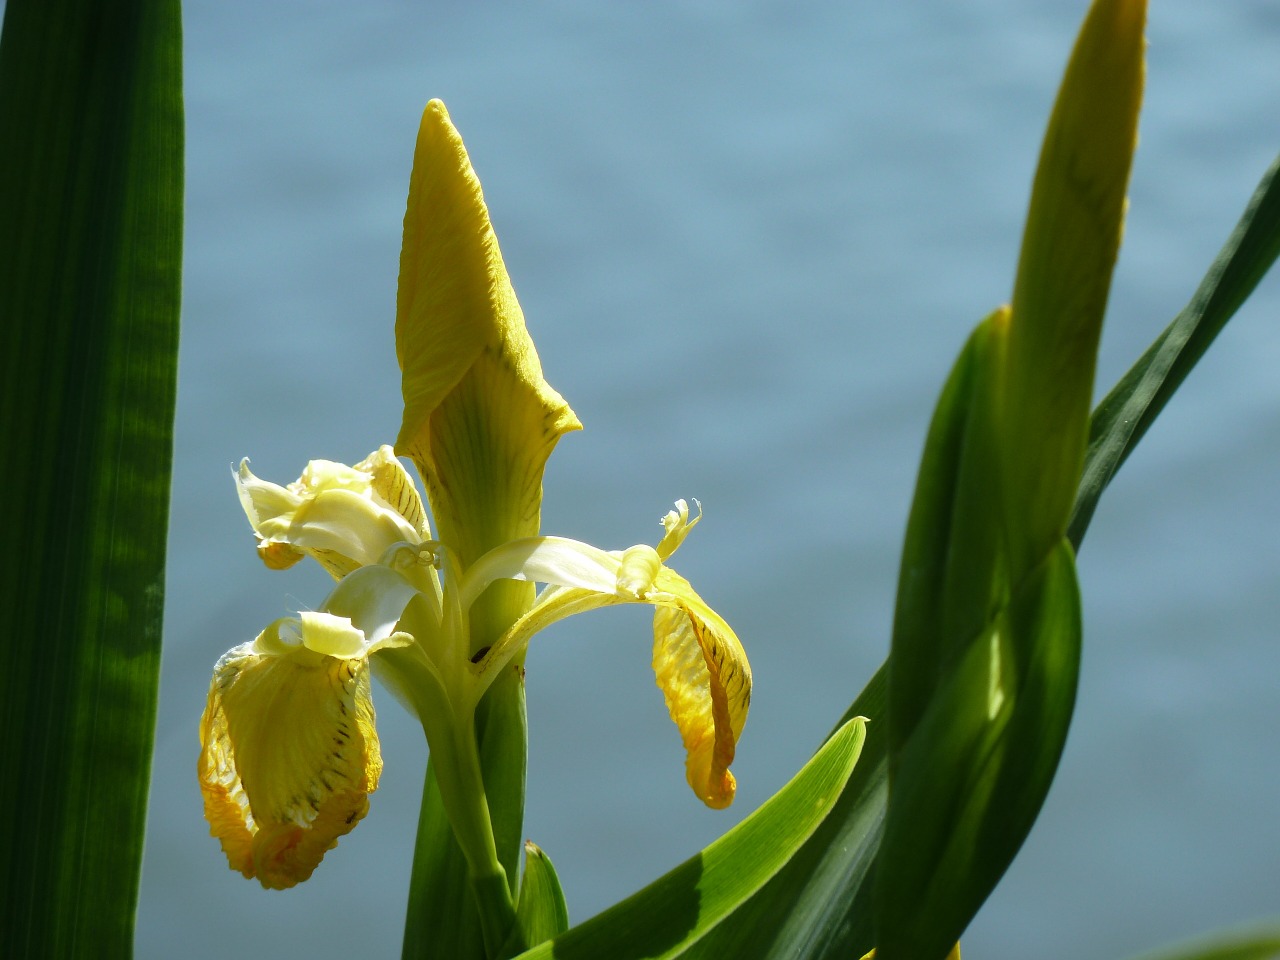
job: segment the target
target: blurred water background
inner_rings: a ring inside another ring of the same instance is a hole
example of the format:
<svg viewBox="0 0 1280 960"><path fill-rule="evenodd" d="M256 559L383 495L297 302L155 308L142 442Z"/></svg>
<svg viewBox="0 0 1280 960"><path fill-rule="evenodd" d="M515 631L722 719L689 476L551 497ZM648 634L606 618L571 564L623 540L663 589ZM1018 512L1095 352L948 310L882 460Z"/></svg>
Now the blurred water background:
<svg viewBox="0 0 1280 960"><path fill-rule="evenodd" d="M739 799L727 814L704 810L684 785L682 749L649 672L648 612L618 609L579 618L538 637L529 658L530 772L526 831L557 863L575 920L594 914L699 849L775 792L802 763L886 655L901 534L925 427L943 377L972 325L1009 294L1027 192L1048 108L1085 5L1084 0L764 3L263 3L228 0L185 8L188 161L184 321L163 681L138 934L139 957L394 957L398 951L426 749L420 733L384 690L376 693L386 770L369 816L299 889L271 893L231 872L204 822L194 774L199 720L214 659L277 617L322 601L329 581L313 568L272 575L259 565L228 467L247 454L259 475L285 483L312 457L355 461L396 434L400 392L392 336L400 228L417 120L427 98L443 97L469 146L548 378L587 426L561 442L545 478L544 530L616 549L658 536L657 520L677 497L700 497L707 517L679 555L679 568L735 627L752 657L757 690L736 765ZM1077 715L1058 778L1028 843L965 937L965 955L990 959L1111 957L1280 910L1280 749L1275 742L1280 664L1280 282L1272 275L1233 322L1105 496L1080 557L1087 637ZM1280 8L1268 0L1159 0L1151 6L1149 81L1126 238L1113 289L1098 384L1108 387L1185 302L1280 145Z"/></svg>

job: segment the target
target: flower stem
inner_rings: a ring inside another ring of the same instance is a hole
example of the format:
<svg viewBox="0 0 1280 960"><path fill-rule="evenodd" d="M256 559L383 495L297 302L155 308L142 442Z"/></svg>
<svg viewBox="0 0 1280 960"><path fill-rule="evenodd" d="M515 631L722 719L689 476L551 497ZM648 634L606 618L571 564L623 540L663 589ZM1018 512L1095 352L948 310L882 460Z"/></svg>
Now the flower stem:
<svg viewBox="0 0 1280 960"><path fill-rule="evenodd" d="M427 734L440 795L455 838L467 861L467 874L479 915L486 955L495 958L515 924L514 906L506 872L498 856L481 770L472 711L467 711L465 717L455 718L448 733L441 737L443 731L427 729Z"/></svg>
<svg viewBox="0 0 1280 960"><path fill-rule="evenodd" d="M471 871L470 884L479 912L485 951L490 960L496 960L515 925L515 913L511 895L504 872L499 867L498 872L481 874Z"/></svg>

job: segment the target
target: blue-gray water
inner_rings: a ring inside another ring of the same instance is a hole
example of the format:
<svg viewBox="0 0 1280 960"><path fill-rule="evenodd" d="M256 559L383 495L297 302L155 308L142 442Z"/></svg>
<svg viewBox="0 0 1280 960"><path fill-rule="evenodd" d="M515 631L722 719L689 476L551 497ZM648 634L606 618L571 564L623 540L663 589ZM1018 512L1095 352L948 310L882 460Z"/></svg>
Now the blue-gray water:
<svg viewBox="0 0 1280 960"><path fill-rule="evenodd" d="M386 771L368 817L299 889L271 893L229 871L203 820L195 778L196 728L214 659L276 617L323 600L329 581L316 571L269 574L257 561L228 467L247 454L262 477L291 481L308 458L357 459L394 436L400 419L392 327L401 220L417 119L427 98L443 97L468 144L546 372L587 426L563 441L547 472L544 530L615 548L653 539L672 499L700 497L707 517L679 554L679 568L735 627L752 657L757 689L737 764L739 800L728 814L704 810L684 785L682 750L648 670L648 616L641 610L599 611L537 637L529 658L530 794L525 831L555 859L576 919L591 915L700 848L773 793L800 765L886 654L901 533L925 426L941 380L972 324L1008 295L1031 172L1048 109L1084 0L648 4L190 3L186 6L188 205L183 343L164 670L138 939L141 958L396 956L426 747L392 697L377 697ZM1106 495L1080 558L1087 639L1077 716L1056 783L1028 843L965 937L967 958L1107 958L1280 910L1280 749L1275 742L1280 664L1280 282L1271 276L1227 330ZM1149 82L1126 238L1113 289L1099 382L1108 386L1184 303L1280 145L1280 11L1268 0L1155 0L1151 14Z"/></svg>

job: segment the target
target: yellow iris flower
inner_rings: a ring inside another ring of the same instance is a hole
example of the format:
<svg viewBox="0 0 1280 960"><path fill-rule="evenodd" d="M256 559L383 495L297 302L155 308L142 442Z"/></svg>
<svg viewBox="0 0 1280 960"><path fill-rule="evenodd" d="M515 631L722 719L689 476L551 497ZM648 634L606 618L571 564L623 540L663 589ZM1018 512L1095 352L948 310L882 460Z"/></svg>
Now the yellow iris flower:
<svg viewBox="0 0 1280 960"><path fill-rule="evenodd" d="M476 753L475 706L499 676L521 663L531 635L568 615L619 603L653 604L653 663L656 679L687 750L687 781L700 799L713 808L730 804L736 785L729 768L749 709L751 678L747 657L733 631L666 562L698 521L682 500L664 517L661 541L614 552L538 533L543 465L561 434L580 427L572 410L545 381L492 231L478 181L443 105L434 100L423 113L410 188L397 310L397 347L403 374L405 413L396 451L385 445L355 466L312 460L296 482L282 486L256 478L243 462L234 478L265 565L279 570L311 555L338 583L320 610L276 621L251 642L232 648L216 665L201 726L200 779L207 817L233 868L275 889L306 880L326 852L365 815L382 767L369 685L371 668L423 722L447 813L475 874L498 871ZM433 537L421 497L395 453L413 458L426 484L439 534Z"/></svg>

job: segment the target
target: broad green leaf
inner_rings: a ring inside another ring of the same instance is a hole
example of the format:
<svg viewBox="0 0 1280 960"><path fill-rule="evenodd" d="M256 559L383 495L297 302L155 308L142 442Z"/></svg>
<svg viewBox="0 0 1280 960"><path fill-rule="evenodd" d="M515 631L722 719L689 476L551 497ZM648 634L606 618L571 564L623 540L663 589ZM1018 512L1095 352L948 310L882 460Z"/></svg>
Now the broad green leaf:
<svg viewBox="0 0 1280 960"><path fill-rule="evenodd" d="M518 941L519 945L505 951L507 955L515 954L528 946L539 944L563 933L569 928L567 906L558 876L550 860L540 848L530 841L525 841L525 866L516 908L517 930L513 932L513 941Z"/></svg>
<svg viewBox="0 0 1280 960"><path fill-rule="evenodd" d="M12 567L2 587L9 655L3 707L6 771L0 797L0 957L127 956L131 950L156 707L176 374L183 192L183 118L179 3L9 0L0 45L0 379L0 431L10 463L0 514Z"/></svg>
<svg viewBox="0 0 1280 960"><path fill-rule="evenodd" d="M1145 0L1094 0L1081 29L1050 119L1034 181L1011 309L997 312L978 328L940 402L924 455L904 552L889 669L889 796L874 902L878 960L942 960L1021 847L1052 780L1073 709L1080 643L1079 598L1071 549L1063 538L1083 462L1098 339L1120 236L1143 80Z"/></svg>
<svg viewBox="0 0 1280 960"><path fill-rule="evenodd" d="M860 957L874 945L869 903L887 796L887 729L878 719L885 716L887 662L875 674L844 717L862 715L872 718L859 764L831 814L781 871L703 942L722 946L721 956L778 960ZM1084 475L1070 527L1070 540L1078 550L1099 497L1153 420L1219 331L1269 268L1280 250L1280 184L1276 184L1280 157L1262 179L1237 227L1190 303L1094 411ZM1232 944L1145 955L1142 960L1256 960L1280 956L1280 932L1240 940L1239 955ZM958 362L938 404L939 411L952 407L962 364ZM920 526L923 535L944 536L941 518ZM926 567L920 573L922 581L939 576ZM934 616L930 607L916 607L922 618ZM930 440L928 447L939 452L945 445Z"/></svg>
<svg viewBox="0 0 1280 960"><path fill-rule="evenodd" d="M1090 430L1087 460L1067 534L1078 550L1101 493L1193 367L1280 254L1280 156L1264 174L1243 215L1191 299L1185 307L1094 410Z"/></svg>
<svg viewBox="0 0 1280 960"><path fill-rule="evenodd" d="M832 813L775 877L701 942L718 950L707 955L795 960L861 957L874 943L869 897L875 878L888 787L887 730L877 719L884 716L887 662L872 678L846 715L865 715L872 719L860 762ZM1238 227L1189 306L1095 412L1081 489L1071 524L1071 540L1078 548L1101 491L1218 331L1269 268L1280 245L1280 190L1274 183L1280 160L1266 174ZM1280 955L1271 944L1280 942L1280 934L1269 934L1203 950L1154 954L1142 960L1251 960ZM906 552L928 553L919 540L936 537L935 549L943 550L946 534L943 518L923 525L915 548L909 531ZM939 412L953 405L962 363L958 363L939 403ZM1146 369L1171 353L1178 358L1167 362L1154 381ZM941 583L940 573L925 566L918 571L920 581ZM916 607L924 630L937 611ZM1193 332L1174 332L1195 309ZM945 446L931 439L940 428L936 417L929 446L937 452ZM959 459L954 452L938 460Z"/></svg>
<svg viewBox="0 0 1280 960"><path fill-rule="evenodd" d="M1009 318L1007 309L992 314L978 326L959 356L940 397L928 433L907 528L901 564L888 678L890 769L934 699L939 689L1004 597L993 594L1002 583L998 566L1002 515L999 499L999 466L992 429L1002 339Z"/></svg>
<svg viewBox="0 0 1280 960"><path fill-rule="evenodd" d="M1079 598L1073 555L1066 541L1016 589L1006 609L974 643L943 686L900 757L892 783L877 880L876 905L877 958L944 958L1007 868L1037 816L1057 766L1074 703L1081 637Z"/></svg>
<svg viewBox="0 0 1280 960"><path fill-rule="evenodd" d="M709 847L636 894L568 932L521 955L526 960L537 958L580 958L584 960L723 956L708 947L705 939L785 865L793 853L808 839L835 804L859 757L866 731L864 720L855 717L842 726L787 786Z"/></svg>
<svg viewBox="0 0 1280 960"><path fill-rule="evenodd" d="M1144 954L1135 960L1275 960L1280 957L1280 925L1274 921L1266 926L1252 930L1221 932L1204 939Z"/></svg>

